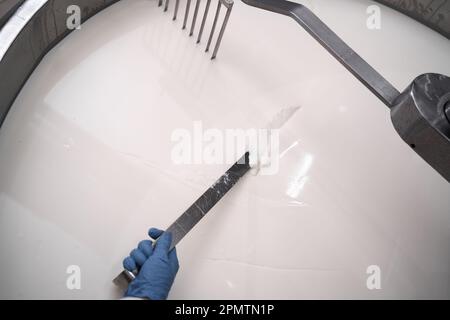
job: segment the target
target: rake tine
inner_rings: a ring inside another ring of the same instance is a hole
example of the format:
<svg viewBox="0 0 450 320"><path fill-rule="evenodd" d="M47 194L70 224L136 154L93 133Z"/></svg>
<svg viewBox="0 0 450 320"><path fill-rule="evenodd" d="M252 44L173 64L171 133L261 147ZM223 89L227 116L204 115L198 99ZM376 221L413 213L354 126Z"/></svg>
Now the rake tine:
<svg viewBox="0 0 450 320"><path fill-rule="evenodd" d="M210 47L215 30L219 16L221 8L221 1L219 0L215 16L213 24L210 35L208 41L207 46L205 52L208 52Z"/></svg>
<svg viewBox="0 0 450 320"><path fill-rule="evenodd" d="M191 0L187 0L186 4L186 8L184 20L182 29L184 30L186 27L187 22L189 14L191 2Z"/></svg>
<svg viewBox="0 0 450 320"><path fill-rule="evenodd" d="M200 0L197 0L194 12L194 14L193 18L190 32L189 36L191 36L193 35L195 26L198 13L199 10Z"/></svg>
<svg viewBox="0 0 450 320"><path fill-rule="evenodd" d="M204 28L208 14L210 6L211 0L207 0L207 1L204 14L203 17L202 22L199 33L197 41L197 43L200 43L202 36Z"/></svg>
<svg viewBox="0 0 450 320"><path fill-rule="evenodd" d="M213 41L214 36L220 16L222 5L227 9L215 44L211 60L215 59L219 49L228 23L234 3L234 0L217 0L217 7L212 26L207 43L205 52L209 52ZM200 43L206 24L211 4L211 0L206 0L206 3L200 28L196 43ZM192 21L190 27L189 36L193 36L197 22L200 8L201 0L196 0ZM186 0L186 4L183 22L182 29L186 29L188 23L192 0ZM164 12L168 11L170 3L170 0L158 0L158 6L164 5ZM177 19L180 4L180 0L176 0L174 9L173 20Z"/></svg>
<svg viewBox="0 0 450 320"><path fill-rule="evenodd" d="M173 18L174 22L176 20L179 7L179 1L181 0L176 0L174 14Z"/></svg>
<svg viewBox="0 0 450 320"><path fill-rule="evenodd" d="M223 23L218 37L214 51L211 60L215 59L217 55L223 36L229 19L233 6L233 1L230 1L224 0L224 4L227 9L226 15L225 15ZM220 0L219 4L221 2Z"/></svg>

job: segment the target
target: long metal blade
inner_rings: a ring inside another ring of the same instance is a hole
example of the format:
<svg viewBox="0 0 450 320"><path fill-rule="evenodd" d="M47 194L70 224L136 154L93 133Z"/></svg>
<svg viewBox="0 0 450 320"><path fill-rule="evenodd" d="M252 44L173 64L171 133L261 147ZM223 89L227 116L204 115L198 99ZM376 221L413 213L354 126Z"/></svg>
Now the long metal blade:
<svg viewBox="0 0 450 320"><path fill-rule="evenodd" d="M243 176L250 170L249 159L249 153L247 153L237 162L222 176L199 198L166 230L172 233L173 238L171 248L175 247L187 234L225 195L238 181Z"/></svg>
<svg viewBox="0 0 450 320"><path fill-rule="evenodd" d="M198 222L213 208L238 181L242 177L250 170L249 154L248 152L243 156L223 175L188 208L166 231L172 233L172 243L170 249L171 250L186 236L189 231L193 229ZM136 278L137 271L131 272L127 270L123 270L113 281L116 285L123 287L127 286L132 281Z"/></svg>

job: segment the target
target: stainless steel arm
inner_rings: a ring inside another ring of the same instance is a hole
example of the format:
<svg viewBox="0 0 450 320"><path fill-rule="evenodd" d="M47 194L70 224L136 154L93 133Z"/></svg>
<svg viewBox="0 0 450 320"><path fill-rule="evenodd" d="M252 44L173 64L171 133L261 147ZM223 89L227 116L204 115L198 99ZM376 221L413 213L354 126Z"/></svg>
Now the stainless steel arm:
<svg viewBox="0 0 450 320"><path fill-rule="evenodd" d="M392 107L395 99L399 96L400 92L363 59L310 10L303 5L289 1L277 0L241 0L247 4L262 9L291 17L298 23L344 66L376 96L386 105L390 108Z"/></svg>

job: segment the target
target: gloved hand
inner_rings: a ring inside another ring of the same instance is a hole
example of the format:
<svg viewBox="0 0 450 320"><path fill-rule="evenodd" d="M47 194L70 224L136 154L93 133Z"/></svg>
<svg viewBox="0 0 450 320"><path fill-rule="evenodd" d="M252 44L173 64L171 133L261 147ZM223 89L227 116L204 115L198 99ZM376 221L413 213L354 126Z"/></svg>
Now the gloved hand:
<svg viewBox="0 0 450 320"><path fill-rule="evenodd" d="M172 235L157 229L151 228L148 233L151 238L158 240L154 248L151 240L144 240L139 243L138 248L133 250L128 257L123 260L123 265L126 270L133 271L138 270L138 276L130 283L124 297L133 297L146 298L154 300L161 300L166 299L173 283L179 268L178 260L175 248L169 252L172 240Z"/></svg>

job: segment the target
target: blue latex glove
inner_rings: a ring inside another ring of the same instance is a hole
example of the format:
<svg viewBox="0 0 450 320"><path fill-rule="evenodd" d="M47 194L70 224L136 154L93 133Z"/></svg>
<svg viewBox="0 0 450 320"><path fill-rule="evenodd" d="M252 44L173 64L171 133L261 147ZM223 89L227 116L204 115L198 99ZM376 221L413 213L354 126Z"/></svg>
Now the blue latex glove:
<svg viewBox="0 0 450 320"><path fill-rule="evenodd" d="M162 300L166 299L171 288L179 268L178 260L175 248L169 252L172 240L172 234L151 227L148 234L152 238L158 240L154 248L151 240L144 240L139 243L138 248L131 251L130 256L124 259L123 265L126 270L132 271L139 270L138 275L129 285L125 295L127 297L133 297L146 298L154 300Z"/></svg>

